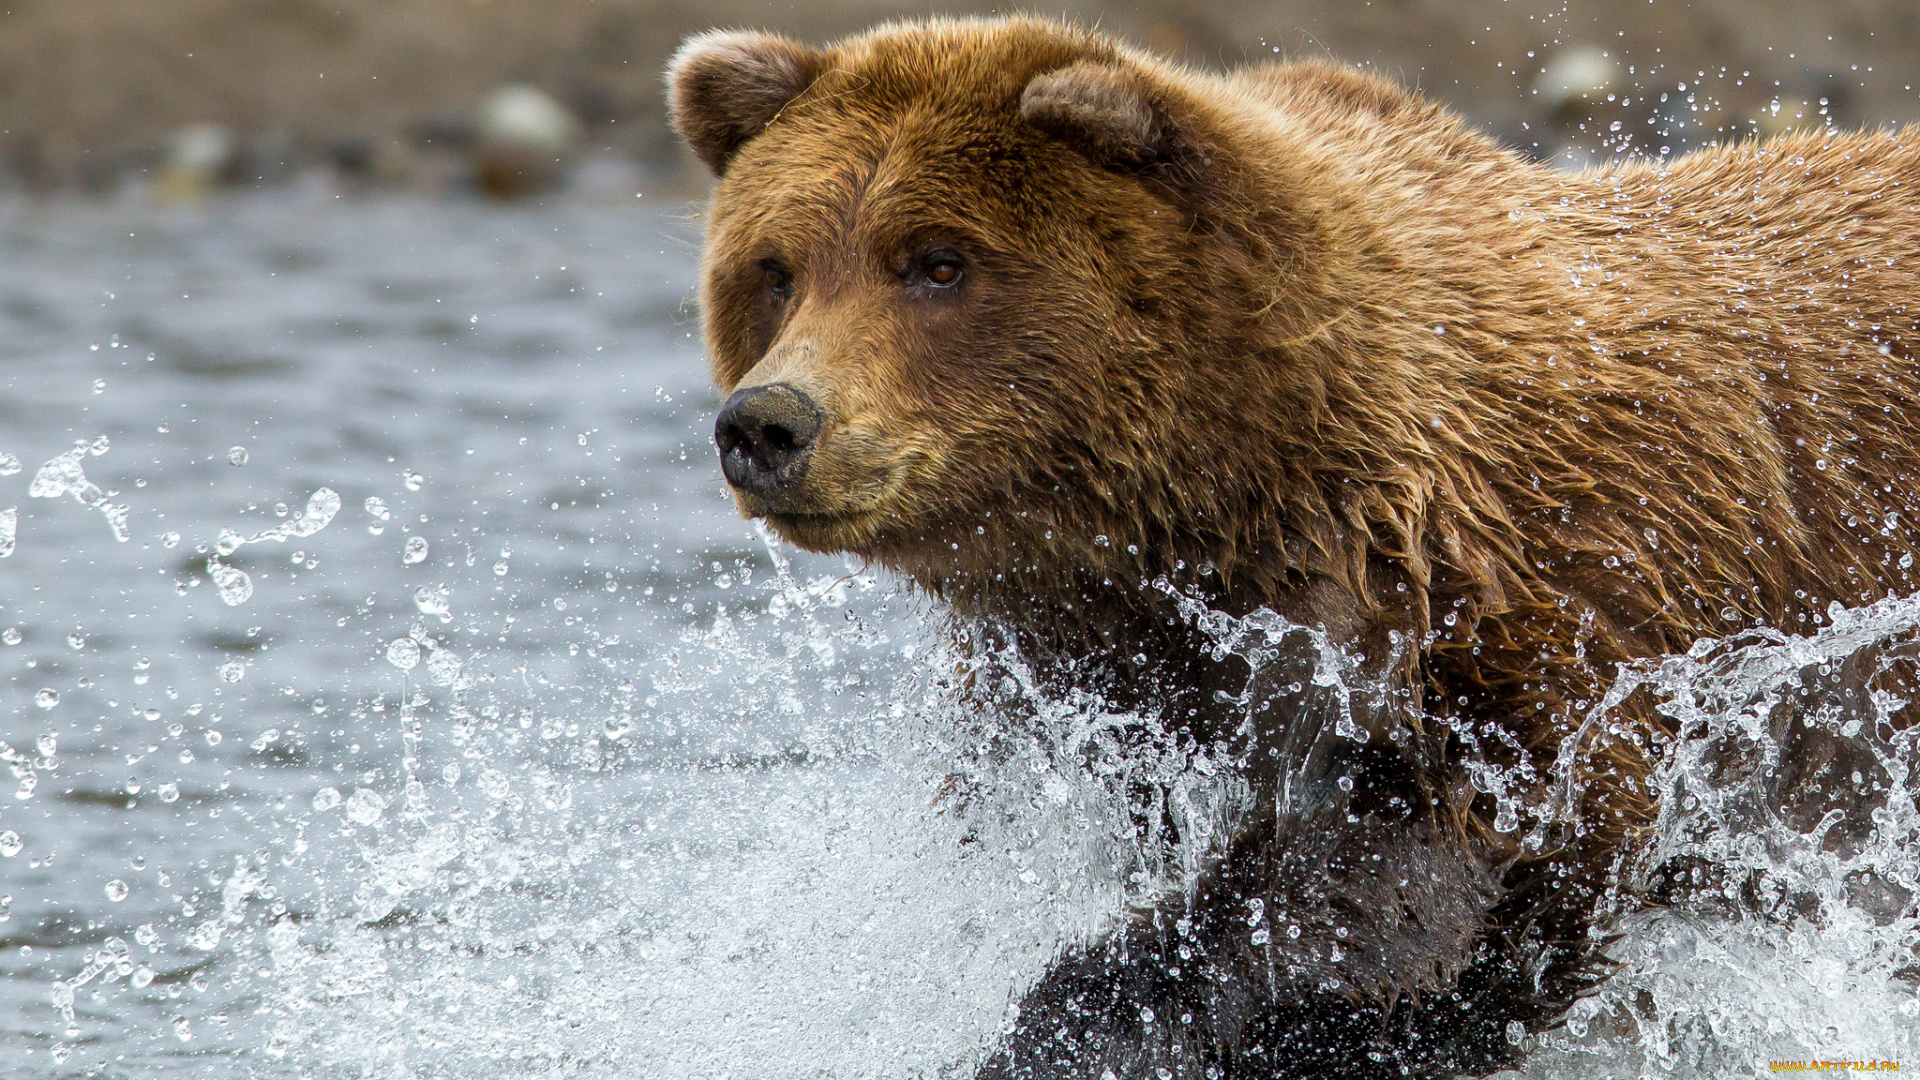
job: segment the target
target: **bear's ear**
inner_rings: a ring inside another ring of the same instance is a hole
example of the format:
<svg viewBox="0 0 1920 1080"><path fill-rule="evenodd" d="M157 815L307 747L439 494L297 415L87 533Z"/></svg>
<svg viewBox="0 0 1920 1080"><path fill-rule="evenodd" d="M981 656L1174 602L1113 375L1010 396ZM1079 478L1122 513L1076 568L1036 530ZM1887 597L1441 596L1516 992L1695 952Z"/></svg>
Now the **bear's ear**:
<svg viewBox="0 0 1920 1080"><path fill-rule="evenodd" d="M1084 61L1032 77L1022 93L1019 112L1024 120L1070 146L1096 164L1126 170L1154 180L1195 208L1220 210L1233 203L1233 161L1201 108L1174 89L1159 85L1148 73L1121 62Z"/></svg>
<svg viewBox="0 0 1920 1080"><path fill-rule="evenodd" d="M825 54L786 38L766 33L713 31L687 39L668 66L668 108L673 127L714 174L720 175L740 147L773 120L785 106L810 86L824 68Z"/></svg>
<svg viewBox="0 0 1920 1080"><path fill-rule="evenodd" d="M1033 77L1022 94L1019 111L1025 120L1069 144L1096 162L1136 169L1169 162L1177 147L1167 119L1156 105L1150 90L1138 75L1110 63L1084 62Z"/></svg>

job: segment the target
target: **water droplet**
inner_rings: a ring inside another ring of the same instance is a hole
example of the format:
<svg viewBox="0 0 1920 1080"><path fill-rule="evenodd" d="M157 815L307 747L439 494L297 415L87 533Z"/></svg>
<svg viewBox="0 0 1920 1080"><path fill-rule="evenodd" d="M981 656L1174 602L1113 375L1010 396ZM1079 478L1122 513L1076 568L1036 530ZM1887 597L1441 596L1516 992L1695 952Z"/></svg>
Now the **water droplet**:
<svg viewBox="0 0 1920 1080"><path fill-rule="evenodd" d="M293 520L269 533L285 530L283 535L304 537L314 535L329 525L342 506L342 500L338 493L323 485L311 494L302 513ZM269 538L269 534L262 534L258 539Z"/></svg>
<svg viewBox="0 0 1920 1080"><path fill-rule="evenodd" d="M87 640L83 634L76 632L68 635L66 640L70 647L75 650L79 650L84 648Z"/></svg>
<svg viewBox="0 0 1920 1080"><path fill-rule="evenodd" d="M18 855L23 849L23 843L18 833L12 830L0 831L0 857L11 858Z"/></svg>
<svg viewBox="0 0 1920 1080"><path fill-rule="evenodd" d="M250 456L248 450L242 446L234 446L229 449L226 458L229 464L237 467L247 465Z"/></svg>
<svg viewBox="0 0 1920 1080"><path fill-rule="evenodd" d="M103 394L107 385L106 380L102 379L95 379L92 385L93 394Z"/></svg>
<svg viewBox="0 0 1920 1080"><path fill-rule="evenodd" d="M217 556L210 556L207 565L210 576L218 588L221 600L229 606L237 606L247 601L254 591L250 576L244 571L219 561Z"/></svg>
<svg viewBox="0 0 1920 1080"><path fill-rule="evenodd" d="M93 456L102 456L110 449L110 442L107 436L103 435L94 439L88 446L89 453Z"/></svg>
<svg viewBox="0 0 1920 1080"><path fill-rule="evenodd" d="M59 703L59 694L51 688L44 688L36 693L34 700L36 705L44 709L50 709Z"/></svg>
<svg viewBox="0 0 1920 1080"><path fill-rule="evenodd" d="M21 471L23 466L19 458L9 453L0 452L0 476L13 475Z"/></svg>
<svg viewBox="0 0 1920 1080"><path fill-rule="evenodd" d="M162 803L172 803L178 800L181 795L177 784L173 782L166 782L159 785L155 790Z"/></svg>
<svg viewBox="0 0 1920 1080"><path fill-rule="evenodd" d="M410 536L405 543L403 553L403 565L414 565L426 560L429 548L429 543L424 537L416 536Z"/></svg>
<svg viewBox="0 0 1920 1080"><path fill-rule="evenodd" d="M20 644L23 639L19 630L15 627L7 627L4 631L0 631L0 641L6 645L11 646Z"/></svg>
<svg viewBox="0 0 1920 1080"><path fill-rule="evenodd" d="M216 729L208 729L204 734L205 740L209 746L218 746L223 740L223 736L221 732Z"/></svg>
<svg viewBox="0 0 1920 1080"><path fill-rule="evenodd" d="M178 545L181 539L181 534L176 531L169 531L162 534L160 538L164 548L172 548Z"/></svg>
<svg viewBox="0 0 1920 1080"><path fill-rule="evenodd" d="M36 737L36 748L42 757L51 758L56 754L58 746L58 736L49 732Z"/></svg>
<svg viewBox="0 0 1920 1080"><path fill-rule="evenodd" d="M120 879L113 879L106 883L104 890L105 894L109 901L117 903L125 900L129 894L129 888L126 882Z"/></svg>
<svg viewBox="0 0 1920 1080"><path fill-rule="evenodd" d="M479 775L476 782L483 792L491 798L497 800L506 798L510 791L510 779L498 769L485 769Z"/></svg>
<svg viewBox="0 0 1920 1080"><path fill-rule="evenodd" d="M463 661L449 650L444 648L434 652L427 661L426 665L430 681L437 685L452 685L458 677Z"/></svg>
<svg viewBox="0 0 1920 1080"><path fill-rule="evenodd" d="M219 676L222 681L229 683L236 683L242 680L245 674L245 666L243 661L230 661L219 668Z"/></svg>
<svg viewBox="0 0 1920 1080"><path fill-rule="evenodd" d="M416 491L420 490L424 482L424 476L419 473L411 471L404 472L404 484L408 491Z"/></svg>
<svg viewBox="0 0 1920 1080"><path fill-rule="evenodd" d="M359 788L346 801L346 814L352 820L361 824L370 825L377 823L381 819L388 804L385 798L373 790L366 788Z"/></svg>
<svg viewBox="0 0 1920 1080"><path fill-rule="evenodd" d="M124 543L130 539L130 530L128 524L129 506L125 504L102 503L98 508L107 522L111 533L117 542Z"/></svg>
<svg viewBox="0 0 1920 1080"><path fill-rule="evenodd" d="M437 585L425 585L418 587L412 596L418 610L424 614L438 616L442 623L451 621L450 606L450 588L444 584Z"/></svg>
<svg viewBox="0 0 1920 1080"><path fill-rule="evenodd" d="M409 671L418 664L420 657L420 649L418 644L412 637L400 637L390 642L386 651L386 658L389 663L404 671Z"/></svg>
<svg viewBox="0 0 1920 1080"><path fill-rule="evenodd" d="M493 572L496 576L505 576L509 571L509 564L504 561L494 563Z"/></svg>
<svg viewBox="0 0 1920 1080"><path fill-rule="evenodd" d="M18 517L17 507L10 507L0 511L0 558L5 558L13 554L16 544Z"/></svg>
<svg viewBox="0 0 1920 1080"><path fill-rule="evenodd" d="M1504 834L1516 831L1519 824L1516 805L1511 799L1498 801L1494 826L1497 832Z"/></svg>
<svg viewBox="0 0 1920 1080"><path fill-rule="evenodd" d="M153 982L156 973L150 966L140 965L129 978L129 984L137 989L142 989L148 986Z"/></svg>
<svg viewBox="0 0 1920 1080"><path fill-rule="evenodd" d="M330 786L320 789L314 796L312 802L313 808L317 811L323 812L338 807L343 801L341 794L336 788Z"/></svg>

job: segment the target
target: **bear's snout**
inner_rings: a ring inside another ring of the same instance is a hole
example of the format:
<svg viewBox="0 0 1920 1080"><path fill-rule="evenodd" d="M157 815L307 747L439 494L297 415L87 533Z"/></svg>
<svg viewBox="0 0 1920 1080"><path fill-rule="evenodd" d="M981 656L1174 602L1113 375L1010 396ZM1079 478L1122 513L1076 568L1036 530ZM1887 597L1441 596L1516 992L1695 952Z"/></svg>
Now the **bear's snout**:
<svg viewBox="0 0 1920 1080"><path fill-rule="evenodd" d="M803 478L823 422L823 413L808 395L787 383L776 383L737 390L725 402L716 421L715 440L720 452L723 472L730 486L772 503Z"/></svg>

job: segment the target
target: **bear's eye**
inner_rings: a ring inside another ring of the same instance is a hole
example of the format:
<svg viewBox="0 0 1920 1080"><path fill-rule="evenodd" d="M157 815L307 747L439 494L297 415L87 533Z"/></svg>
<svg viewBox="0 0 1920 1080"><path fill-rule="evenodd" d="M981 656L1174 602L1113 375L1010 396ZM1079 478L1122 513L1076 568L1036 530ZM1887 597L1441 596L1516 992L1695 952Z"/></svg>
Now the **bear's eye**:
<svg viewBox="0 0 1920 1080"><path fill-rule="evenodd" d="M760 264L763 284L769 294L776 300L785 300L793 294L793 279L791 273L778 262L767 260Z"/></svg>
<svg viewBox="0 0 1920 1080"><path fill-rule="evenodd" d="M965 265L958 253L943 248L930 251L922 257L921 273L927 284L937 288L949 288L958 284L965 275Z"/></svg>

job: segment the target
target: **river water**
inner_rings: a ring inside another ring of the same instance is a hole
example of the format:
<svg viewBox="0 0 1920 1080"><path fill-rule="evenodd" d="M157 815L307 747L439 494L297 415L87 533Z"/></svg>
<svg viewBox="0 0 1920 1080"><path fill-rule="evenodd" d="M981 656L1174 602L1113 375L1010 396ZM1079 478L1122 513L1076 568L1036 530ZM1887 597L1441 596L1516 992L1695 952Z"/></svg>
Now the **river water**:
<svg viewBox="0 0 1920 1080"><path fill-rule="evenodd" d="M946 708L938 615L882 574L775 545L733 513L710 448L713 408L691 297L699 229L696 211L580 200L518 208L298 188L187 207L118 203L0 202L0 454L0 616L0 1071L10 1077L959 1077L1060 943L1097 931L1128 899L1178 876L1132 843L1125 780L1073 769L1088 745L1134 721L1079 700L1040 710L1066 737L982 753L977 720ZM1680 753L1662 780L1677 795L1662 843L1760 873L1799 899L1787 915L1686 907L1621 922L1621 973L1560 1031L1532 1033L1531 1076L1752 1075L1773 1058L1920 1059L1915 956L1920 839L1911 804L1892 799L1867 843L1833 854L1791 822L1752 815L1712 763ZM1805 638L1735 642L1638 673L1704 735L1770 743L1765 710L1789 683L1920 628L1915 605L1890 602ZM1891 734L1870 745L1867 784L1910 785L1911 739ZM1223 797L1218 779L1150 760L1131 764L1196 805ZM991 759L986 813L947 797L953 774Z"/></svg>

